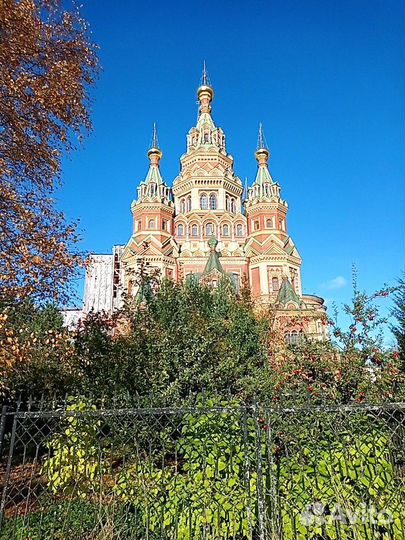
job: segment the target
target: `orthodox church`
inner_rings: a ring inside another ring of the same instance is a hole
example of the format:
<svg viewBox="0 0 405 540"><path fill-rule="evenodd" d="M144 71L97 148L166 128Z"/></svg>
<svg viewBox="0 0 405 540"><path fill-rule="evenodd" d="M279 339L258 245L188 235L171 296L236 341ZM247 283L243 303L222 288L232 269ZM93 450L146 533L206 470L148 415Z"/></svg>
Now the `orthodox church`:
<svg viewBox="0 0 405 540"><path fill-rule="evenodd" d="M187 149L180 159L180 171L171 188L164 180L160 167L163 153L159 145L155 124L151 146L148 151L149 169L144 180L140 182L135 200L131 204L133 223L131 236L125 246L114 246L112 255L93 255L86 276L83 312L105 310L110 312L120 307L123 292L133 295L137 294L137 287L133 276L141 262L162 275L177 281L192 279L215 287L224 275L230 277L237 292L243 284L249 285L254 299L258 304L274 304L278 319L291 322L287 334L290 342L294 342L302 331L309 337L324 340L327 336L324 323L326 310L323 299L317 296L303 294L301 279L301 257L288 231L287 219L288 203L281 198L280 184L273 179L269 169L270 154L260 125L256 152L257 168L256 178L251 186L244 189L241 179L234 173L234 158L228 153L224 131L215 125L212 115L214 92L205 68L197 93L199 105L198 123L187 133Z"/></svg>

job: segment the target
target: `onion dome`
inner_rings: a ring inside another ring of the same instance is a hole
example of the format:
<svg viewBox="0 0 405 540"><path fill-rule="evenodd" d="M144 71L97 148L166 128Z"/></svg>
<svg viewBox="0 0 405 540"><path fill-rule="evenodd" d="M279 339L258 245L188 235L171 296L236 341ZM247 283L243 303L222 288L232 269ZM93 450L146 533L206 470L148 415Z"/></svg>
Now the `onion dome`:
<svg viewBox="0 0 405 540"><path fill-rule="evenodd" d="M197 90L197 94L200 105L199 109L200 113L206 113L211 111L211 106L210 104L213 99L214 95L214 91L211 84L206 67L206 64L204 60L203 73L201 79L201 83Z"/></svg>

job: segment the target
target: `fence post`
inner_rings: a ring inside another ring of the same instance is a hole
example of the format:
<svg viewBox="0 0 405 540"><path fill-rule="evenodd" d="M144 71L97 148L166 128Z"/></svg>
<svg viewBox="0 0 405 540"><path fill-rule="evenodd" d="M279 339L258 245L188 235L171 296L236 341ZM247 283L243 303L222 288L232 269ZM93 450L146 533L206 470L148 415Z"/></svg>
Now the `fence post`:
<svg viewBox="0 0 405 540"><path fill-rule="evenodd" d="M266 519L265 496L263 469L262 455L261 432L261 425L259 421L259 406L257 401L255 398L253 405L253 410L255 425L256 436L255 437L256 455L257 467L257 478L258 516L259 536L259 540L266 540Z"/></svg>
<svg viewBox="0 0 405 540"><path fill-rule="evenodd" d="M0 424L0 457L1 459L3 448L3 444L5 433L6 422L7 410L7 405L3 405L1 413Z"/></svg>
<svg viewBox="0 0 405 540"><path fill-rule="evenodd" d="M273 454L273 449L272 447L275 440L273 429L273 420L271 416L274 411L267 408L265 410L265 419L267 427L267 434L266 449L268 466L269 486L269 508L268 510L270 517L272 535L271 538L279 539L282 538L279 522L278 495L277 488L277 484L275 476L275 468Z"/></svg>
<svg viewBox="0 0 405 540"><path fill-rule="evenodd" d="M248 428L248 409L245 405L243 408L243 423L244 445L244 472L246 487L247 505L247 509L249 528L250 538L253 538L253 533L251 499L252 495L251 491L251 487L250 466L251 466L250 459L249 435Z"/></svg>
<svg viewBox="0 0 405 540"><path fill-rule="evenodd" d="M14 412L14 416L13 423L11 439L9 452L6 469L4 483L4 487L1 499L0 506L0 531L1 531L4 512L6 501L8 485L10 477L11 466L12 462L14 447L15 442L16 432L17 412Z"/></svg>

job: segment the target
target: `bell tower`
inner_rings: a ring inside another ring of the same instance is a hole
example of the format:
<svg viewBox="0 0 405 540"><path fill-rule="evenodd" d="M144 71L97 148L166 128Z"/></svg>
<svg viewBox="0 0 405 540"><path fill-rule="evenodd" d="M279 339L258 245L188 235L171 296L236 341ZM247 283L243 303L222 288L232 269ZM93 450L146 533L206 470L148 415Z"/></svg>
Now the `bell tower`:
<svg viewBox="0 0 405 540"><path fill-rule="evenodd" d="M147 153L150 163L146 177L139 185L137 198L131 203L131 210L133 218L133 230L131 238L125 247L122 257L122 261L125 266L127 278L127 290L131 294L134 288L131 282L141 260L152 270L159 270L162 276L175 277L175 260L173 256L174 246L172 236L173 226L174 206L170 187L163 180L160 170L160 161L163 155L158 142L156 125L154 123L151 143Z"/></svg>
<svg viewBox="0 0 405 540"><path fill-rule="evenodd" d="M301 264L301 258L287 230L287 221L288 203L281 198L280 189L280 184L274 181L271 175L268 164L270 153L264 135L262 126L260 123L257 148L255 154L258 165L255 181L248 191L245 203L245 211L248 227L248 236L245 251L250 260L250 279L253 295L257 297L266 298L274 302L279 292L284 278L289 279L296 294L302 295L300 268Z"/></svg>

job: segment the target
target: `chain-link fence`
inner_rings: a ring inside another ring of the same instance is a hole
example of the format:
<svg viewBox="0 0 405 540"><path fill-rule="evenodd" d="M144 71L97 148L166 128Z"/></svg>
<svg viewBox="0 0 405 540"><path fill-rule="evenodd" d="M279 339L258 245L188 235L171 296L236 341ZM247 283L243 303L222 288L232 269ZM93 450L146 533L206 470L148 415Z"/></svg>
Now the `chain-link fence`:
<svg viewBox="0 0 405 540"><path fill-rule="evenodd" d="M60 410L3 410L0 427L2 450L1 540L98 540L161 539L180 540L253 539L318 540L325 539L404 539L405 534L405 405L320 407L316 408L276 408L258 404L238 406L233 402L210 402L190 408L162 408L98 409L85 400L76 399Z"/></svg>

